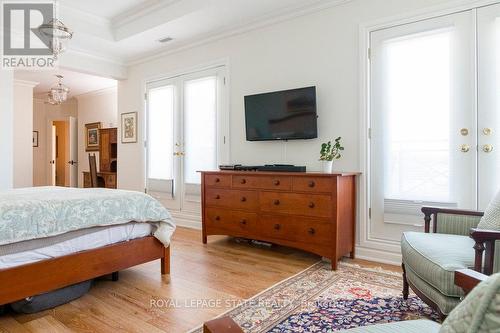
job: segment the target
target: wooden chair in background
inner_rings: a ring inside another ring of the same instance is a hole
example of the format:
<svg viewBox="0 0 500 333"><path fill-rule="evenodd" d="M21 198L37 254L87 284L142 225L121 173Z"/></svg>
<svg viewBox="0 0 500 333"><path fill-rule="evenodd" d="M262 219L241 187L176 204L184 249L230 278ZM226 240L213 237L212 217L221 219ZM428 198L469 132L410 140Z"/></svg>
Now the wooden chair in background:
<svg viewBox="0 0 500 333"><path fill-rule="evenodd" d="M98 182L97 168L96 159L96 155L94 154L89 155L89 162L91 183L91 187L94 188L95 188L99 187Z"/></svg>

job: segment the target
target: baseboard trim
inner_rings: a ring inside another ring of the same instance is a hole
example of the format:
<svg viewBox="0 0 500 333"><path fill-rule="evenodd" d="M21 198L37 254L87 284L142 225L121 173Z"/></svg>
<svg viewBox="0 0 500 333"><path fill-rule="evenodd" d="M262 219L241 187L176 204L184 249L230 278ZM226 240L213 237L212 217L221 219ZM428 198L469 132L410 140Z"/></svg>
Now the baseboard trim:
<svg viewBox="0 0 500 333"><path fill-rule="evenodd" d="M401 265L402 257L400 253L396 253L392 252L378 250L376 249L357 246L356 249L356 258L386 264L397 265L397 266Z"/></svg>

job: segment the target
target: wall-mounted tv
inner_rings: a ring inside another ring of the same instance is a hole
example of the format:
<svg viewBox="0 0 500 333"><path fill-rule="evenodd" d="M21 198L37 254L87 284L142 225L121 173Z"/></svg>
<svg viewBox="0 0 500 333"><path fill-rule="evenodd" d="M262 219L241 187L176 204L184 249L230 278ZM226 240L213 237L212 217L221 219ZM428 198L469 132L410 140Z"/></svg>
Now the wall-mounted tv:
<svg viewBox="0 0 500 333"><path fill-rule="evenodd" d="M245 106L246 136L248 141L292 140L301 139L313 139L318 137L317 128L316 87L307 87L297 89L245 96Z"/></svg>

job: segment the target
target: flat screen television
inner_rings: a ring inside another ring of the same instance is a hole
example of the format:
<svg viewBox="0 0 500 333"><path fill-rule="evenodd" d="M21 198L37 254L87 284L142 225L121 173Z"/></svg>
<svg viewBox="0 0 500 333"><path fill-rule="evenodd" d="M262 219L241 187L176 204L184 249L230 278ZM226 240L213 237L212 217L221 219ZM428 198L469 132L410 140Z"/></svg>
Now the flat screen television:
<svg viewBox="0 0 500 333"><path fill-rule="evenodd" d="M297 89L245 96L245 108L246 136L248 141L294 140L301 139L313 139L318 137L317 128L316 87L307 87Z"/></svg>

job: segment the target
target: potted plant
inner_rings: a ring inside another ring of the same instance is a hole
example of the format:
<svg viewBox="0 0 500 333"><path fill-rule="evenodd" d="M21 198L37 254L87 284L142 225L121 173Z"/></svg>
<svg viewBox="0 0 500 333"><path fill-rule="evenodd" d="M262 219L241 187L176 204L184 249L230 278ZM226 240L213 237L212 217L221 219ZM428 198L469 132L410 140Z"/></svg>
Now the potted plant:
<svg viewBox="0 0 500 333"><path fill-rule="evenodd" d="M330 141L321 145L320 158L319 160L323 162L323 172L328 173L332 172L333 165L333 161L342 158L341 152L345 149L341 144L341 137L338 137L334 142Z"/></svg>

